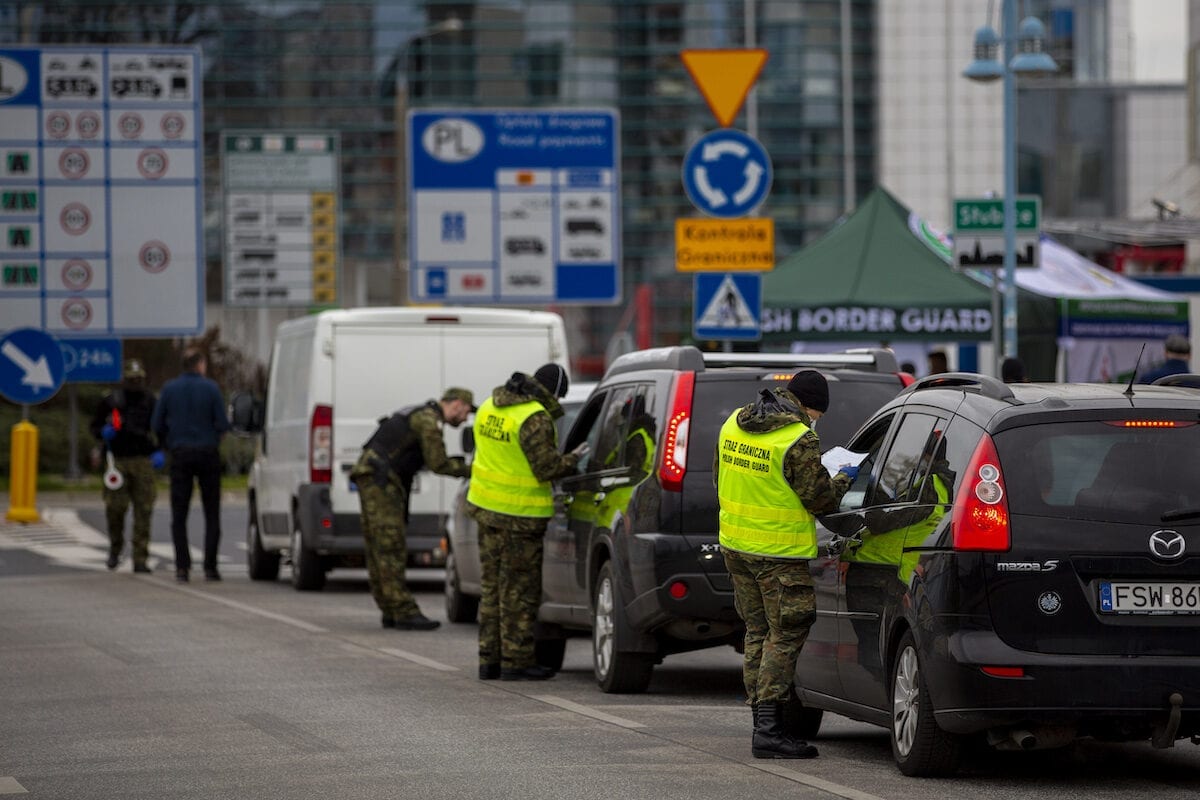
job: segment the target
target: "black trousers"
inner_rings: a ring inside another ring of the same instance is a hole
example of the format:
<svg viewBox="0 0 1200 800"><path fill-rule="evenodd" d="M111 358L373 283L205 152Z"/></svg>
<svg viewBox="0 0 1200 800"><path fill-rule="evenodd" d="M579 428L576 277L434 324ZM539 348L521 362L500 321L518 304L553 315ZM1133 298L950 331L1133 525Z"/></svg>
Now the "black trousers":
<svg viewBox="0 0 1200 800"><path fill-rule="evenodd" d="M220 521L220 486L221 464L217 449L177 448L171 451L170 478L170 497L172 517L171 527L175 556L176 570L190 570L191 562L187 530L187 521L194 483L198 481L205 522L204 569L216 569L218 550L221 536Z"/></svg>

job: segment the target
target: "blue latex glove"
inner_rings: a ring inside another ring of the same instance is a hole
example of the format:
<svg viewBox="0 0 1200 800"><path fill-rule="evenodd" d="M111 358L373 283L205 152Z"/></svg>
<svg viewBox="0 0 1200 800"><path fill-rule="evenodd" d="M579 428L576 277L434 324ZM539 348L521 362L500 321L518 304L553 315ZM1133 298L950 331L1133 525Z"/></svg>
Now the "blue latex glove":
<svg viewBox="0 0 1200 800"><path fill-rule="evenodd" d="M859 472L859 466L855 465L847 465L840 468L839 474L844 474L848 476L852 483L857 477Z"/></svg>
<svg viewBox="0 0 1200 800"><path fill-rule="evenodd" d="M162 450L158 450L151 454L150 458L151 464L154 469L162 469L165 464L165 455Z"/></svg>
<svg viewBox="0 0 1200 800"><path fill-rule="evenodd" d="M105 424L101 431L101 438L106 442L110 442L116 437L116 429L110 424Z"/></svg>

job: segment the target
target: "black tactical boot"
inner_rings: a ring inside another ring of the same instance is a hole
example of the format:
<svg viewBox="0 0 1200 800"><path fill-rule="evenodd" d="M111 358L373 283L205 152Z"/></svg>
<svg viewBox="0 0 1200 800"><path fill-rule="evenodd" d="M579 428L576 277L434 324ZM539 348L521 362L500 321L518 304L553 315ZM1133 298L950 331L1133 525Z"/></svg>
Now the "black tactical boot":
<svg viewBox="0 0 1200 800"><path fill-rule="evenodd" d="M115 570L119 563L119 552L115 552L110 549L106 564L107 569L111 570Z"/></svg>
<svg viewBox="0 0 1200 800"><path fill-rule="evenodd" d="M430 619L418 612L408 617L396 617L394 620L394 627L398 630L432 630L440 627L440 621Z"/></svg>
<svg viewBox="0 0 1200 800"><path fill-rule="evenodd" d="M497 663L480 663L478 670L478 676L480 680L494 680L501 677L501 666Z"/></svg>
<svg viewBox="0 0 1200 800"><path fill-rule="evenodd" d="M547 667L536 664L528 667L511 669L509 668L502 668L499 678L503 681L528 680L545 680L554 677L556 671Z"/></svg>
<svg viewBox="0 0 1200 800"><path fill-rule="evenodd" d="M802 759L816 758L818 754L817 749L804 741L788 734L784 728L784 705L778 702L767 702L756 705L755 722L752 740L752 755L757 758Z"/></svg>

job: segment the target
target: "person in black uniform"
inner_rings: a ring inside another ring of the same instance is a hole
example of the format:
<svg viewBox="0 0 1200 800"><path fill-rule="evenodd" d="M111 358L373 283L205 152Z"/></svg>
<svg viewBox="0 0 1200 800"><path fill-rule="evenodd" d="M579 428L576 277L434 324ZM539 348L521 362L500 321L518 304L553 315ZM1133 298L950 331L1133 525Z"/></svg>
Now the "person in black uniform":
<svg viewBox="0 0 1200 800"><path fill-rule="evenodd" d="M133 524L131 551L134 572L147 573L151 571L148 561L152 509L157 495L155 469L163 467L164 455L156 446L150 427L156 400L154 394L146 389L146 374L139 360L129 360L124 367L122 385L104 397L96 407L90 425L92 436L101 440L121 478L120 485L115 487L105 485L103 492L110 547L106 565L111 571L118 566L124 543L125 516L129 506L133 505Z"/></svg>

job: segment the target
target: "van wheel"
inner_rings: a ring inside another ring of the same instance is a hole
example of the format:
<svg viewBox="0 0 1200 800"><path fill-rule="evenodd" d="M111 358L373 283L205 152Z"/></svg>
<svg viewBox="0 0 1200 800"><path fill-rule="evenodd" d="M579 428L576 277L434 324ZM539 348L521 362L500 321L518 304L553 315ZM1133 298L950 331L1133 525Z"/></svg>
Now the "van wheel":
<svg viewBox="0 0 1200 800"><path fill-rule="evenodd" d="M251 500L248 507L248 517L246 538L247 552L247 564L249 577L253 580L260 581L275 581L278 577L280 566L280 554L276 552L268 552L263 549L260 536L255 502Z"/></svg>
<svg viewBox="0 0 1200 800"><path fill-rule="evenodd" d="M890 728L893 756L900 770L905 775L923 777L952 775L957 769L963 749L963 737L943 731L937 724L912 633L908 631L901 638L893 664L891 686L892 720Z"/></svg>
<svg viewBox="0 0 1200 800"><path fill-rule="evenodd" d="M617 649L617 627L622 624L623 615L619 613L621 602L617 585L613 577L611 561L602 567L598 576L593 602L593 662L595 678L601 690L606 693L643 693L648 686L652 675L654 663L651 655L643 653L623 652Z"/></svg>
<svg viewBox="0 0 1200 800"><path fill-rule="evenodd" d="M322 589L325 583L326 575L320 556L313 551L303 546L302 536L297 523L292 533L291 542L291 552L292 584L295 589L301 591L318 591Z"/></svg>
<svg viewBox="0 0 1200 800"><path fill-rule="evenodd" d="M449 550L446 557L444 585L445 601L445 607L448 620L455 623L470 623L476 620L480 598L462 593L460 586L460 580L457 570L457 559L453 550Z"/></svg>

